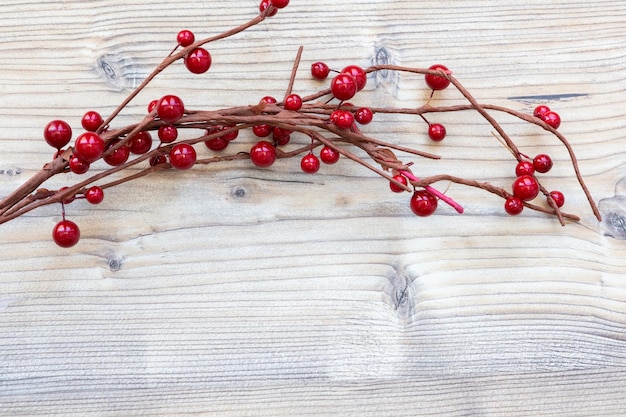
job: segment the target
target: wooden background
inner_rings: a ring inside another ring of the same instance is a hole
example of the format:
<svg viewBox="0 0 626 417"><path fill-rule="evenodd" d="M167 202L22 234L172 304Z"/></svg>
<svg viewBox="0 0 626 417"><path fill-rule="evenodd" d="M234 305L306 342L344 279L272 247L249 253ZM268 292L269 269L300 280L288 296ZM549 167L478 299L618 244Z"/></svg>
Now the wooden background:
<svg viewBox="0 0 626 417"><path fill-rule="evenodd" d="M626 118L626 3L622 1L364 1L350 2L293 0L287 9L245 33L210 46L214 64L206 75L192 76L180 64L169 69L132 103L116 123L122 125L138 120L150 100L171 92L182 96L189 107L209 109L256 102L262 95L283 95L297 46L304 45L303 63L294 89L307 95L321 87L308 76L309 63L322 59L337 69L349 64L391 63L421 67L444 62L479 100L527 111L544 102L562 114L561 132L571 140L593 194L600 204L605 221L597 223L576 183L565 150L547 134L506 117L500 120L529 155L548 151L557 163L544 182L566 193L566 210L581 215L581 222L561 227L555 219L527 211L515 218L504 215L500 198L454 185L447 192L467 207L463 216L445 207L426 220L410 214L407 195L390 194L384 180L346 160L310 176L299 172L297 161L284 159L265 171L243 162L161 174L110 190L100 207L78 202L68 206L68 216L82 227L82 241L69 251L54 246L49 232L60 217L60 207L46 207L0 227L0 415L7 416L615 416L626 415ZM258 1L22 0L3 5L0 27L0 195L7 195L51 158L51 150L41 139L42 126L55 117L77 126L85 110L111 111L171 49L177 32L186 27L204 38L237 25L256 15ZM513 161L477 115L466 113L440 116L450 134L442 144L429 144L419 119L381 116L365 129L372 136L442 154L441 162L417 161L416 174L450 173L506 186L512 179ZM357 103L407 107L421 104L428 95L421 78L387 73L372 77ZM459 95L451 90L438 95L440 104L458 103ZM59 188L76 177L54 179L49 186ZM236 140L245 146L253 139L244 133Z"/></svg>

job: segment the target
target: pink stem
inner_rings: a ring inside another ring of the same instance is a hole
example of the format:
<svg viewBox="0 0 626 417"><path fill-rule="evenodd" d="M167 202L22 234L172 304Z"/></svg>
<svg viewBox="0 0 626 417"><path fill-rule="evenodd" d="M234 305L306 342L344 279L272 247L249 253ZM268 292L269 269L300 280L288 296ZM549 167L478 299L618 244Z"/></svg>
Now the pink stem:
<svg viewBox="0 0 626 417"><path fill-rule="evenodd" d="M427 185L428 186L423 187L429 192L447 204L454 208L457 212L461 214L464 212L464 208L462 206L452 199L431 186ZM420 181L420 179L412 174L411 172L404 170L400 171L400 173L412 181Z"/></svg>

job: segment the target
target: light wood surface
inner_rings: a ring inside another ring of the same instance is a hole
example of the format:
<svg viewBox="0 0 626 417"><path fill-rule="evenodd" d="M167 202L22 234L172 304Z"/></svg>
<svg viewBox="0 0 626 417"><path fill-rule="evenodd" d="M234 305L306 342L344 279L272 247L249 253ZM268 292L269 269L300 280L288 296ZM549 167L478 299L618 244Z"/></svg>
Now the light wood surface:
<svg viewBox="0 0 626 417"><path fill-rule="evenodd" d="M444 62L480 101L527 111L544 102L562 114L561 132L570 139L579 158L581 170L601 208L605 221L596 221L576 183L565 150L547 134L506 117L500 121L530 155L548 151L557 162L545 181L566 194L566 209L583 218L562 228L555 219L527 211L515 218L504 215L500 198L453 184L447 192L467 208L462 216L445 207L427 219L411 215L407 195L391 194L384 179L346 160L312 175L301 174L295 160L282 160L266 171L240 163L158 174L111 190L97 208L78 202L67 207L68 213L81 227L83 239L69 251L54 246L49 232L60 216L59 207L46 207L0 227L0 416L621 416L626 415L626 118L626 3L622 1L364 1L350 2L293 0L287 9L243 34L211 45L214 64L208 74L193 77L179 64L164 73L121 114L119 126L139 119L151 99L174 92L193 108L214 108L253 103L266 94L282 96L298 45L304 45L303 63L294 89L308 94L321 87L307 75L310 63L321 59L336 67L382 63L424 67L436 62ZM187 27L202 36L218 33L254 17L258 1L79 1L25 0L3 5L0 29L0 195L8 194L52 157L40 130L52 118L62 118L77 126L85 110L111 111L171 49L177 31ZM420 176L446 173L503 184L512 180L513 162L483 120L471 113L438 116L448 127L449 136L441 144L429 145L420 120L383 115L366 128L372 136L442 154L440 162L417 161ZM428 95L420 78L389 73L371 77L359 103L403 107L419 106ZM440 104L458 103L460 96L452 91L438 95ZM62 186L73 177L54 179L49 187ZM243 133L238 142L253 141Z"/></svg>

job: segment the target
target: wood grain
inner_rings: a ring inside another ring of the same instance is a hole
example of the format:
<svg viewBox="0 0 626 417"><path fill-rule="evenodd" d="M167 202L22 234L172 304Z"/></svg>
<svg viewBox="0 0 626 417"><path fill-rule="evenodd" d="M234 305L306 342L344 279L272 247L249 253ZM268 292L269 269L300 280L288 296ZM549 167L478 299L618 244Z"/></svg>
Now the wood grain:
<svg viewBox="0 0 626 417"><path fill-rule="evenodd" d="M175 91L193 108L212 108L253 103L266 94L282 96L298 45L305 49L295 89L309 94L321 87L306 74L310 63L321 59L333 65L388 63L426 67L444 61L479 100L527 111L544 101L563 116L563 132L576 149L582 171L603 212L604 222L596 222L574 180L566 151L546 135L505 116L500 121L530 155L548 151L557 162L546 183L565 192L568 211L581 215L582 222L561 227L554 219L527 212L515 218L503 215L499 198L454 185L447 191L467 208L462 217L443 206L436 215L423 220L410 215L406 196L390 195L383 180L346 160L313 176L300 173L294 161L280 161L269 170L253 169L245 162L156 175L110 190L103 205L71 204L67 214L80 224L83 238L77 247L65 251L53 245L49 232L60 216L58 207L46 207L0 227L0 415L7 416L353 416L618 416L626 414L626 185L625 175L626 3L619 1L582 1L460 2L363 0L357 4L294 1L278 15L243 34L211 45L214 65L206 76L191 76L179 65L167 70L122 113L119 125L138 119L151 99ZM41 128L52 118L64 118L76 127L85 110L111 111L171 49L176 32L184 27L207 36L231 28L255 15L258 1L223 2L81 1L24 0L3 6L0 51L0 195L7 195L52 156L41 139ZM440 161L419 161L419 175L447 173L503 184L511 181L512 161L483 120L470 112L436 116L448 126L448 138L435 146L424 140L423 124L409 118L382 116L366 129L374 136L443 155ZM429 95L419 78L385 72L372 77L358 103L404 107L417 106ZM450 90L437 99L440 104L459 103L459 95ZM253 138L242 134L237 145L244 149ZM53 179L50 187L65 186L63 179Z"/></svg>

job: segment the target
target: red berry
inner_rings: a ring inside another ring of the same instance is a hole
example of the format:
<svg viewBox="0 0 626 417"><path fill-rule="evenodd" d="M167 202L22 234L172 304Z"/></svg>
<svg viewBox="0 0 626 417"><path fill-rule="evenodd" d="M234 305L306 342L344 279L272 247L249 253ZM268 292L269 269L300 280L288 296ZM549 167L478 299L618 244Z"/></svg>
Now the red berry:
<svg viewBox="0 0 626 417"><path fill-rule="evenodd" d="M562 192L556 190L549 193L550 196L554 201L557 206L557 207L561 207L564 205L565 199L565 198Z"/></svg>
<svg viewBox="0 0 626 417"><path fill-rule="evenodd" d="M548 106L544 105L539 105L534 109L533 114L534 116L543 120L543 116L546 115L544 114L550 111L550 109Z"/></svg>
<svg viewBox="0 0 626 417"><path fill-rule="evenodd" d="M516 178L512 185L513 195L524 201L529 201L533 199L538 195L539 191L539 186L535 178L529 175L524 175Z"/></svg>
<svg viewBox="0 0 626 417"><path fill-rule="evenodd" d="M72 156L69 161L69 167L72 172L76 174L83 174L87 172L90 166L90 163L86 162L79 158L75 156Z"/></svg>
<svg viewBox="0 0 626 417"><path fill-rule="evenodd" d="M438 204L437 200L432 194L425 190L418 190L414 192L414 193L410 201L410 207L414 214L421 217L429 216L435 212Z"/></svg>
<svg viewBox="0 0 626 417"><path fill-rule="evenodd" d="M240 130L232 130L231 132L225 133L220 137L222 137L228 141L232 141L234 140L238 137L239 131ZM234 126L221 126L221 131L225 131L232 128Z"/></svg>
<svg viewBox="0 0 626 417"><path fill-rule="evenodd" d="M336 126L342 129L348 129L353 126L354 121L354 117L351 112L343 110L335 110L331 115L331 119Z"/></svg>
<svg viewBox="0 0 626 417"><path fill-rule="evenodd" d="M405 189L399 186L392 182L389 182L389 186L391 190L392 191L396 193L400 193L405 191ZM398 174L393 176L394 179L399 182L405 185L408 185L408 181L407 178L400 174Z"/></svg>
<svg viewBox="0 0 626 417"><path fill-rule="evenodd" d="M260 99L259 104L263 104L261 103L268 104L276 104L277 102L276 98L275 98L272 96L266 96Z"/></svg>
<svg viewBox="0 0 626 417"><path fill-rule="evenodd" d="M80 231L78 227L74 222L64 219L55 225L52 232L52 236L55 243L59 246L64 248L68 248L73 246L79 242L80 236Z"/></svg>
<svg viewBox="0 0 626 417"><path fill-rule="evenodd" d="M167 162L167 157L164 155L158 155L150 158L149 162L151 166L155 166L161 164L163 164Z"/></svg>
<svg viewBox="0 0 626 417"><path fill-rule="evenodd" d="M259 9L261 13L264 13L270 5L270 0L263 0L260 2ZM276 9L275 7L269 14L268 16L270 17L275 15L278 11L277 7Z"/></svg>
<svg viewBox="0 0 626 417"><path fill-rule="evenodd" d="M520 161L516 166L515 170L516 176L529 175L531 176L534 175L535 169L534 164L529 161L527 161L523 160L525 161Z"/></svg>
<svg viewBox="0 0 626 417"><path fill-rule="evenodd" d="M434 141L441 141L445 138L446 134L446 130L444 125L437 123L433 123L428 125L428 134L430 139Z"/></svg>
<svg viewBox="0 0 626 417"><path fill-rule="evenodd" d="M357 91L361 91L365 87L367 80L367 76L364 70L360 67L356 65L350 65L346 67L340 72L352 75L357 84Z"/></svg>
<svg viewBox="0 0 626 417"><path fill-rule="evenodd" d="M169 157L170 164L175 168L181 170L186 170L191 168L195 164L196 160L196 153L195 149L191 145L184 143L179 143L170 150Z"/></svg>
<svg viewBox="0 0 626 417"><path fill-rule="evenodd" d="M322 62L316 62L311 65L311 73L314 78L320 80L326 79L330 71L330 69L326 63Z"/></svg>
<svg viewBox="0 0 626 417"><path fill-rule="evenodd" d="M72 134L72 130L69 124L64 121L60 120L53 120L45 126L43 135L46 142L51 146L57 149L61 149L63 147L68 144L71 139Z"/></svg>
<svg viewBox="0 0 626 417"><path fill-rule="evenodd" d="M520 198L513 196L509 196L505 201L504 207L506 212L510 215L516 215L520 214L523 210L524 206L522 201Z"/></svg>
<svg viewBox="0 0 626 417"><path fill-rule="evenodd" d="M205 145L211 150L216 151L220 151L224 149L228 146L229 142L226 138L222 137L217 137L204 141Z"/></svg>
<svg viewBox="0 0 626 417"><path fill-rule="evenodd" d="M269 142L265 141L260 141L253 145L250 151L250 158L254 165L265 168L271 166L275 162L277 155L274 145Z"/></svg>
<svg viewBox="0 0 626 417"><path fill-rule="evenodd" d="M330 147L326 146L324 146L320 151L320 160L326 164L332 164L336 163L339 159L340 157L340 153L336 150Z"/></svg>
<svg viewBox="0 0 626 417"><path fill-rule="evenodd" d="M360 124L363 125L369 124L372 120L373 118L373 113L371 109L367 107L362 107L357 109L354 115L355 120Z"/></svg>
<svg viewBox="0 0 626 417"><path fill-rule="evenodd" d="M76 139L74 146L74 155L84 161L90 163L95 161L101 157L105 149L105 144L100 136L93 132L85 132Z"/></svg>
<svg viewBox="0 0 626 417"><path fill-rule="evenodd" d="M128 146L124 145L116 149L112 152L107 155L103 158L106 163L113 166L117 166L121 165L127 161L130 154L130 150ZM105 151L108 150L120 142L118 138L108 143L106 147Z"/></svg>
<svg viewBox="0 0 626 417"><path fill-rule="evenodd" d="M205 49L201 47L197 47L189 52L184 58L184 62L187 69L191 72L196 74L200 74L205 72L211 67L212 59L210 53Z"/></svg>
<svg viewBox="0 0 626 417"><path fill-rule="evenodd" d="M157 111L158 117L162 120L167 123L173 123L179 120L184 114L184 105L181 99L174 95L166 95L160 99L157 105Z"/></svg>
<svg viewBox="0 0 626 417"><path fill-rule="evenodd" d="M533 160L533 165L535 170L540 173L547 173L552 168L553 164L553 163L549 155L543 154L538 154Z"/></svg>
<svg viewBox="0 0 626 417"><path fill-rule="evenodd" d="M85 197L87 201L91 204L99 204L103 201L104 197L104 193L103 189L97 186L91 186L85 193Z"/></svg>
<svg viewBox="0 0 626 417"><path fill-rule="evenodd" d="M549 111L544 114L542 118L544 121L546 123L553 128L557 130L561 123L561 121L560 117L556 112L550 111Z"/></svg>
<svg viewBox="0 0 626 417"><path fill-rule="evenodd" d="M281 9L285 7L289 4L289 0L270 0L270 3L275 7L279 9Z"/></svg>
<svg viewBox="0 0 626 417"><path fill-rule="evenodd" d="M266 124L259 124L261 125L257 125L253 126L252 130L255 136L260 137L265 137L269 136L272 132L273 130L271 126Z"/></svg>
<svg viewBox="0 0 626 417"><path fill-rule="evenodd" d="M301 168L303 172L311 174L315 173L319 170L320 166L320 160L314 154L310 153L306 155L301 159Z"/></svg>
<svg viewBox="0 0 626 417"><path fill-rule="evenodd" d="M83 128L87 131L95 132L101 126L103 122L103 118L98 112L94 111L87 111L83 116L81 120L81 124Z"/></svg>
<svg viewBox="0 0 626 417"><path fill-rule="evenodd" d="M451 81L442 76L438 75L426 74L425 79L426 84L433 90L442 90L448 87ZM429 70L442 70L445 72L449 71L447 67L440 64L436 64L429 67Z"/></svg>
<svg viewBox="0 0 626 417"><path fill-rule="evenodd" d="M148 113L150 113L155 109L158 104L158 100L153 100L148 104L147 111L148 109Z"/></svg>
<svg viewBox="0 0 626 417"><path fill-rule="evenodd" d="M297 111L301 109L303 103L302 102L302 98L297 94L291 94L286 97L286 98L284 102L284 107L286 110Z"/></svg>
<svg viewBox="0 0 626 417"><path fill-rule="evenodd" d="M353 76L349 74L345 73L340 73L334 77L331 83L331 91L334 97L340 100L348 100L352 98L356 93L358 89L357 83Z"/></svg>
<svg viewBox="0 0 626 417"><path fill-rule="evenodd" d="M157 133L159 138L162 143L169 143L173 142L177 139L178 135L178 131L176 127L172 125L164 125L159 128Z"/></svg>
<svg viewBox="0 0 626 417"><path fill-rule="evenodd" d="M281 146L285 145L289 142L291 137L290 136L292 132L291 130L285 129L278 127L274 127L272 131L273 139L274 142L276 146Z"/></svg>
<svg viewBox="0 0 626 417"><path fill-rule="evenodd" d="M180 46L185 47L186 47L194 43L195 39L194 33L189 30L181 30L177 35L177 41Z"/></svg>
<svg viewBox="0 0 626 417"><path fill-rule="evenodd" d="M137 155L141 155L147 153L151 149L152 145L152 138L151 134L147 131L140 131L131 138L127 144L130 152Z"/></svg>

